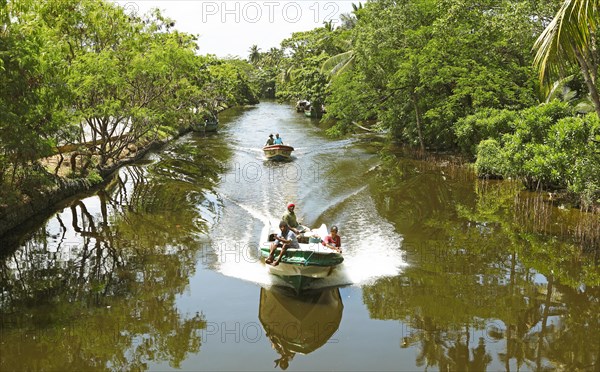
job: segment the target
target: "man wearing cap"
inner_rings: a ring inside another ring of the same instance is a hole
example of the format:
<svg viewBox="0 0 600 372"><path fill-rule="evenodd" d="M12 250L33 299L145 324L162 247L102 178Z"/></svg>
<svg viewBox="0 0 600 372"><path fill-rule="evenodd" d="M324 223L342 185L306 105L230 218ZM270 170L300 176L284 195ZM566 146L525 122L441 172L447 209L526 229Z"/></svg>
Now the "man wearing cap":
<svg viewBox="0 0 600 372"><path fill-rule="evenodd" d="M264 146L270 146L274 144L273 134L269 134L269 137L266 142Z"/></svg>
<svg viewBox="0 0 600 372"><path fill-rule="evenodd" d="M295 204L291 203L290 202L287 206L287 211L285 212L284 213L282 217L282 221L286 222L289 227L295 234L299 234L304 232L305 231L304 227L299 224L297 220L297 218L294 211L295 209Z"/></svg>

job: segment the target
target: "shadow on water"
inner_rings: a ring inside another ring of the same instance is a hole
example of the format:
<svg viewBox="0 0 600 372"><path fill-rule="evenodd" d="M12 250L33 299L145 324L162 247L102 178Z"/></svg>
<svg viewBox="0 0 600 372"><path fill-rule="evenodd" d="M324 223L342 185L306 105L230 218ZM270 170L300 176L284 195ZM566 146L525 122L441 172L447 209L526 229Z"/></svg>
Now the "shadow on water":
<svg viewBox="0 0 600 372"><path fill-rule="evenodd" d="M296 354L308 354L318 349L327 343L338 330L342 318L343 304L338 288L331 288L308 292L298 296L289 291L278 288L265 289L261 287L259 310L258 316L266 334L278 356L274 361L276 366L283 370L287 369Z"/></svg>

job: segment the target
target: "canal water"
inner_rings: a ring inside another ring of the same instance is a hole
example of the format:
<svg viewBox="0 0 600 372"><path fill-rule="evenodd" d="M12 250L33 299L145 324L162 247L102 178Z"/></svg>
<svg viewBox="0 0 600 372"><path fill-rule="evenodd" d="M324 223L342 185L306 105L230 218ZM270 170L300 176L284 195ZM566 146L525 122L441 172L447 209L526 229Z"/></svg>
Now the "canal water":
<svg viewBox="0 0 600 372"><path fill-rule="evenodd" d="M357 135L344 139L329 139L316 122L297 113L289 106L266 101L254 107L230 110L220 114L221 128L217 134L189 133L137 163L123 168L103 190L65 201L55 213L0 241L0 370L378 370L401 371L430 370L598 370L600 358L600 270L598 266L598 218L523 192L517 183L478 180L457 158L410 158L377 135ZM305 226L338 225L346 259L331 275L297 296L281 280L269 274L258 253L261 231L269 222L280 218L289 202L295 202L298 217ZM295 149L291 162L266 162L260 149L270 133L277 133Z"/></svg>

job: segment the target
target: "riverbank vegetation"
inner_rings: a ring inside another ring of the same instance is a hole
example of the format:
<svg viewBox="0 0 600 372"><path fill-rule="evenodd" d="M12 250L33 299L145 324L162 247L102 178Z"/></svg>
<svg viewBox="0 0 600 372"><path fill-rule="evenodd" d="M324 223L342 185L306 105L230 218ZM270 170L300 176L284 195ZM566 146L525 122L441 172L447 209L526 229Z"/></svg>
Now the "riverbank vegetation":
<svg viewBox="0 0 600 372"><path fill-rule="evenodd" d="M175 136L206 117L231 106L257 103L258 92L249 77L250 65L242 60L223 60L211 55L199 55L195 36L178 31L171 20L165 17L157 10L145 15L130 13L112 2L103 0L59 1L6 0L0 2L0 116L0 211L40 194L44 190L61 185L62 177L86 178L93 183L100 182L125 159L133 157L153 144ZM66 167L68 175L61 170Z"/></svg>
<svg viewBox="0 0 600 372"><path fill-rule="evenodd" d="M258 80L276 97L284 101L309 100L317 110L327 108L323 120L334 119L335 125L328 130L331 135L338 135L352 131L358 126L388 132L393 140L422 150L462 153L475 161L477 172L480 177L517 178L529 189L559 190L570 196L571 204L588 209L600 204L600 131L596 81L599 57L595 32L599 15L596 1L533 1L513 0L473 2L458 0L397 2L389 0L378 0L356 5L352 13L341 16L338 24L329 23L310 31L296 33L281 42L281 48L260 53L257 45L253 47L250 60L257 68Z"/></svg>

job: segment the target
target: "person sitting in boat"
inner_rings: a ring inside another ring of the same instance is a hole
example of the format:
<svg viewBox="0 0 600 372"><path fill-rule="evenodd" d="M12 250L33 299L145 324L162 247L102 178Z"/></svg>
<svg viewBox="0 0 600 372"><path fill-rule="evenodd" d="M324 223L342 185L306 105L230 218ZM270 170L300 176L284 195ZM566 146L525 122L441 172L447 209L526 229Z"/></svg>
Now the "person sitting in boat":
<svg viewBox="0 0 600 372"><path fill-rule="evenodd" d="M279 224L280 233L270 247L270 253L268 257L265 261L266 264L270 264L273 266L277 266L280 262L283 256L288 248L299 248L299 244L296 235L289 227L286 222L282 221ZM274 260L274 254L277 247L281 247L281 251L278 257Z"/></svg>
<svg viewBox="0 0 600 372"><path fill-rule="evenodd" d="M286 222L291 230L296 234L301 234L305 232L306 228L298 223L297 218L295 214L295 204L290 203L287 205L287 209L284 213L282 217L282 221Z"/></svg>
<svg viewBox="0 0 600 372"><path fill-rule="evenodd" d="M276 145L283 145L283 143L282 139L279 135L279 133L276 133L274 143Z"/></svg>
<svg viewBox="0 0 600 372"><path fill-rule="evenodd" d="M274 141L273 134L269 134L269 137L266 142L264 146L270 146L274 144Z"/></svg>
<svg viewBox="0 0 600 372"><path fill-rule="evenodd" d="M338 253L342 253L341 244L341 239L339 235L338 234L338 227L334 225L335 226L332 226L330 231L330 235L328 235L322 240L322 244L327 247L338 252Z"/></svg>

